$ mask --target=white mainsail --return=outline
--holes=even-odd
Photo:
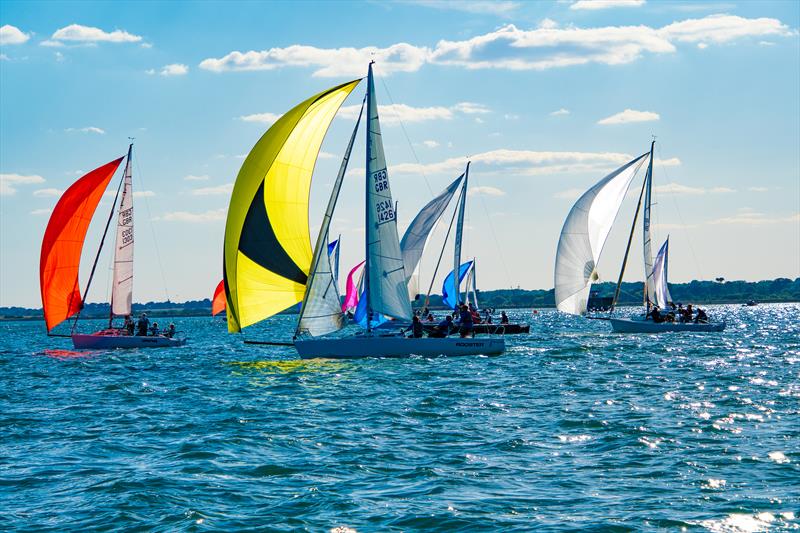
[[[655,259],[653,267],[652,276],[654,288],[655,303],[663,310],[672,300],[668,287],[668,262],[669,236],[666,240],[660,249]]]
[[[372,64],[370,64],[368,76],[367,101],[367,117],[366,208],[366,262],[365,289],[367,301],[367,321],[376,313],[400,319],[410,320],[412,314],[407,285],[407,279],[397,231],[396,210],[390,188],[378,114],[377,100],[375,95]]]
[[[595,269],[608,235],[631,183],[638,170],[649,153],[645,153],[629,162],[602,179],[579,198],[570,211],[562,229],[557,249],[555,268],[555,299],[557,307],[560,311],[573,314],[583,314],[586,310],[591,285],[598,277]]]
[[[134,241],[133,213],[132,176],[132,166],[131,162],[132,146],[130,144],[127,158],[123,181],[122,196],[119,209],[114,257],[113,278],[111,301],[111,315],[122,316],[131,315],[133,281],[133,263]]]
[[[302,303],[295,337],[302,332],[315,336],[323,335],[343,328],[346,324],[342,310],[337,280],[338,272],[338,242],[336,248],[336,266],[332,266],[331,257],[328,251],[328,234],[331,221],[341,188],[363,111],[363,104],[347,147],[336,179],[334,183],[315,247],[304,299]]]
[[[432,230],[449,204],[464,176],[463,173],[448,186],[445,190],[423,207],[410,224],[403,237],[400,244],[406,274],[408,278],[409,294],[413,299],[418,293],[418,277],[417,268],[426,244]]]
[[[648,309],[655,298],[655,287],[653,275],[653,260],[651,240],[651,217],[652,191],[653,149],[655,140],[651,145],[650,156],[647,170],[645,178],[645,191],[643,217],[643,243],[645,282],[645,304]]]
[[[461,262],[461,256],[463,236],[463,231],[469,171],[470,162],[468,161],[464,175],[462,189],[456,226],[456,230],[454,242],[454,272],[458,272]],[[460,286],[460,281],[458,276],[454,276],[454,294],[456,303],[461,305]]]

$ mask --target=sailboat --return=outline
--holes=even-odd
[[[308,221],[308,200],[312,174],[322,140],[339,107],[361,80],[344,83],[311,97],[282,116],[261,138],[245,160],[234,185],[226,225],[224,251],[224,275],[229,332],[237,332],[300,302],[301,309],[292,343],[301,358],[342,358],[493,354],[501,353],[505,347],[502,339],[407,338],[396,334],[383,335],[374,331],[373,321],[383,316],[410,321],[411,309],[396,223],[396,206],[392,197],[382,142],[371,62],[367,78],[367,92],[337,175],[313,250],[310,245]],[[325,250],[330,224],[365,106],[367,115],[366,172],[366,227],[363,301],[367,311],[366,331],[356,335],[331,336],[346,325],[330,259]]]
[[[596,270],[604,245],[633,180],[645,161],[649,161],[640,192],[624,256],[610,310],[612,314],[616,306],[640,210],[644,205],[643,222],[643,248],[645,279],[643,294],[645,313],[640,317],[630,318],[602,317],[610,321],[613,331],[624,333],[650,333],[679,331],[716,332],[724,330],[725,322],[661,322],[657,323],[648,318],[654,305],[664,309],[672,303],[667,284],[668,240],[660,250],[655,263],[652,255],[651,236],[652,180],[655,139],[649,151],[635,158],[602,179],[582,195],[573,206],[564,223],[558,245],[555,266],[555,297],[557,308],[562,312],[579,315],[586,314],[591,285],[599,278]]]
[[[224,280],[221,280],[216,287],[213,295],[212,302],[212,310],[211,312],[212,316],[215,316],[222,312],[225,308],[225,303]]]
[[[40,285],[44,316],[48,334],[57,326],[71,317],[75,317],[70,336],[76,349],[100,349],[179,346],[186,340],[157,335],[145,336],[131,335],[126,328],[114,328],[114,317],[130,317],[132,309],[134,228],[133,224],[132,143],[126,157],[122,157],[95,169],[82,177],[66,190],[57,203],[49,220],[42,243],[40,259]],[[108,327],[92,334],[80,334],[75,332],[97,265],[116,207],[119,199],[113,269],[113,282]],[[82,251],[88,228],[104,192],[124,158],[126,163],[105,227],[83,296],[79,286],[79,270]]]

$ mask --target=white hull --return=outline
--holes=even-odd
[[[652,333],[675,332],[720,332],[725,329],[726,323],[682,323],[678,322],[672,323],[664,322],[660,323],[656,323],[650,320],[636,319],[621,319],[611,318],[610,321],[614,332],[619,333]]]
[[[98,332],[94,334],[76,334],[72,335],[73,344],[76,349],[111,349],[162,348],[178,346],[182,346],[186,343],[186,339],[169,338],[162,336],[136,336],[122,335],[111,333],[106,330]]]
[[[490,355],[499,355],[505,351],[505,340],[501,338],[410,338],[395,336],[364,335],[339,338],[320,338],[302,339],[295,341],[295,346],[301,358],[305,359],[318,358],[331,358],[344,359],[374,357],[408,357],[413,355],[429,357],[441,356]]]

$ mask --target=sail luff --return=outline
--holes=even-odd
[[[373,68],[370,63],[368,76],[367,109],[366,196],[366,265],[365,269],[366,309],[368,330],[375,314],[406,320],[410,320],[412,312],[407,290],[406,275],[397,231],[396,210],[391,191],[383,145],[374,86]]]
[[[363,101],[358,117],[350,138],[328,201],[315,246],[309,278],[299,314],[295,337],[303,331],[313,335],[322,335],[342,328],[345,324],[344,317],[340,307],[339,289],[332,271],[330,256],[327,252],[327,245],[329,229],[360,123],[364,107]]]
[[[123,178],[123,187],[118,216],[114,259],[113,282],[111,295],[110,326],[114,316],[131,315],[132,305],[134,236],[133,215],[132,166],[131,160],[132,154],[132,143],[129,147]]]
[[[648,313],[655,296],[655,289],[653,277],[653,260],[651,238],[652,179],[654,151],[655,139],[651,144],[650,156],[647,170],[645,178],[645,192],[643,216],[643,243],[644,265],[645,278],[644,289],[644,302]]]
[[[464,221],[466,202],[470,162],[468,160],[462,185],[462,191],[460,199],[454,244],[454,271],[458,271],[461,260]],[[455,301],[461,304],[460,287],[461,278],[454,278],[454,291]]]

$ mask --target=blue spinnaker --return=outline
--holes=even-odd
[[[454,273],[452,270],[445,279],[442,288],[442,297],[443,303],[451,309],[455,309],[458,303],[458,292],[454,284]],[[469,262],[461,264],[459,271],[459,286],[469,271],[474,261],[469,261]]]

